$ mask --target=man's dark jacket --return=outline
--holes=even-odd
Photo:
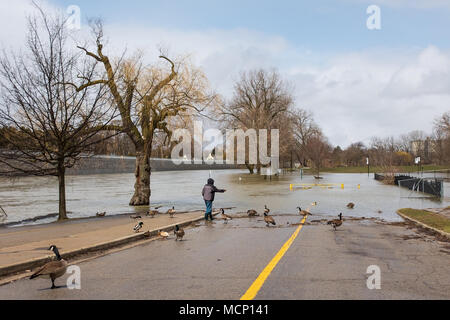
[[[202,194],[205,201],[214,201],[215,194],[216,192],[223,193],[225,192],[225,190],[219,189],[214,186],[214,182],[215,183],[213,179],[209,179],[208,182],[209,183],[205,185],[202,191]]]

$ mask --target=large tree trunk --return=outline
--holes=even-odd
[[[58,220],[60,221],[68,219],[67,215],[66,206],[66,202],[65,181],[65,170],[64,163],[60,162],[57,169],[59,184],[59,216]]]
[[[150,204],[151,189],[150,188],[150,177],[151,173],[150,160],[150,153],[151,147],[147,148],[141,148],[137,149],[136,156],[136,162],[135,177],[136,179],[134,188],[135,190],[134,194],[130,202],[130,206],[142,206]]]

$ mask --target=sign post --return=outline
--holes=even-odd
[[[368,177],[370,177],[370,166],[369,157],[366,158],[366,159],[368,171]]]
[[[415,160],[415,164],[417,165],[418,169],[418,173],[420,176],[420,167],[421,157],[416,157]]]

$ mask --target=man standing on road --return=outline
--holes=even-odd
[[[223,193],[227,191],[223,189],[219,189],[214,186],[215,181],[214,180],[210,178],[207,182],[202,191],[203,198],[205,202],[206,205],[205,220],[211,219],[211,221],[213,220],[212,211],[212,207],[216,192],[221,193]]]

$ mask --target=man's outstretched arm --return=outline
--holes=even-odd
[[[219,189],[215,187],[214,188],[214,192],[220,193],[224,193],[227,191],[224,189]]]

